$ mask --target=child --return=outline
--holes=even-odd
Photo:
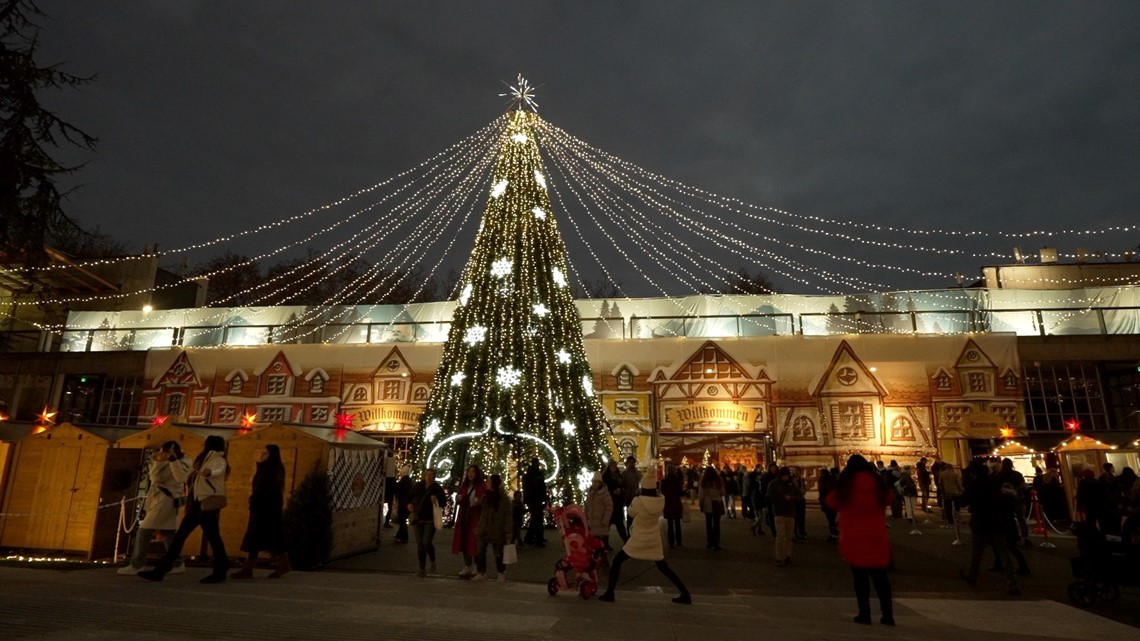
[[[520,535],[522,526],[523,516],[525,512],[525,508],[522,497],[522,491],[515,491],[513,494],[512,509],[512,519],[514,535],[514,540],[521,544],[522,540]]]

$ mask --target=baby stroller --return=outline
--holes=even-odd
[[[1089,607],[1099,600],[1107,602],[1115,601],[1120,595],[1119,585],[1135,585],[1140,579],[1140,551],[1136,545],[1129,545],[1121,541],[1119,537],[1106,536],[1092,524],[1086,521],[1076,526],[1079,555],[1071,558],[1072,572],[1075,580],[1068,585],[1067,592],[1071,602],[1080,607]]]
[[[565,550],[565,556],[555,563],[555,576],[549,580],[547,587],[550,595],[555,596],[559,591],[575,590],[584,599],[588,599],[597,592],[598,583],[596,570],[599,564],[599,554],[604,554],[602,542],[590,534],[585,514],[579,506],[571,504],[554,510],[554,516]]]

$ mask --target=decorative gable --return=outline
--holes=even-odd
[[[177,385],[187,385],[197,387],[201,385],[198,377],[192,365],[186,352],[182,351],[178,356],[165,373],[158,377],[153,383],[153,387]]]
[[[713,341],[708,341],[695,351],[685,363],[678,367],[670,378],[674,380],[684,380],[688,381],[707,380],[724,381],[728,380],[749,381],[755,380],[749,373]]]
[[[846,396],[877,396],[881,398],[887,397],[887,392],[867,366],[859,359],[845,339],[840,343],[828,367],[814,389],[813,395],[817,397],[837,395]]]
[[[993,361],[978,346],[973,339],[969,339],[957,360],[955,366],[956,369],[986,368],[995,368]]]

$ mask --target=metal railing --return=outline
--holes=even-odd
[[[833,312],[646,316],[581,318],[581,328],[584,338],[621,340],[681,337],[703,337],[712,338],[799,335],[867,334],[945,334],[991,332],[1006,332],[1024,336],[1140,334],[1140,307],[1075,307],[1071,308],[990,309],[960,309],[884,312]],[[290,326],[286,325],[212,325],[204,326],[68,329],[59,337],[51,333],[32,330],[0,331],[0,352],[55,351],[129,351],[168,347],[191,347],[281,344],[349,344],[445,342],[452,321],[399,321]]]

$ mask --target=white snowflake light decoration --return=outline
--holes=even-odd
[[[463,381],[467,376],[462,372],[455,372],[451,377],[451,385],[456,387],[461,386]]]
[[[576,426],[569,421],[563,420],[560,426],[562,431],[564,435],[569,436],[573,436],[576,432]]]
[[[512,366],[506,366],[498,369],[496,379],[499,384],[508,388],[512,388],[519,384],[522,376],[522,371]]]
[[[511,136],[512,141],[518,144],[522,144],[527,142],[528,138],[525,133],[518,132]]]
[[[536,169],[534,172],[535,179],[538,184],[544,191],[547,187],[544,175]]]
[[[563,273],[559,268],[556,267],[552,269],[552,277],[554,281],[558,286],[565,287],[566,283],[565,275]]]
[[[584,391],[586,396],[590,397],[594,396],[594,388],[593,383],[592,376],[588,375],[584,375],[582,379],[582,383]]]
[[[467,328],[463,341],[472,346],[483,341],[486,338],[487,328],[479,325],[477,325]]]
[[[589,470],[583,467],[577,475],[578,484],[580,489],[583,491],[587,490],[592,485],[593,479],[593,473]]]
[[[506,188],[508,184],[508,181],[504,179],[494,184],[491,191],[491,197],[497,199],[504,193]]]
[[[433,419],[426,427],[424,433],[425,442],[433,442],[441,430],[441,426],[438,419]]]
[[[511,260],[504,257],[497,260],[492,264],[490,271],[490,275],[497,278],[504,278],[511,274],[513,264]]]
[[[545,317],[549,313],[549,309],[542,303],[538,303],[533,306],[533,313],[540,317]]]
[[[466,305],[471,296],[473,292],[473,285],[469,283],[465,285],[465,286],[460,295],[459,300],[460,305]]]
[[[557,358],[560,363],[567,364],[571,363],[571,356],[569,352],[563,348],[560,348],[556,353]]]
[[[531,210],[535,217],[540,220],[544,220],[547,214],[541,207],[536,206]]]

